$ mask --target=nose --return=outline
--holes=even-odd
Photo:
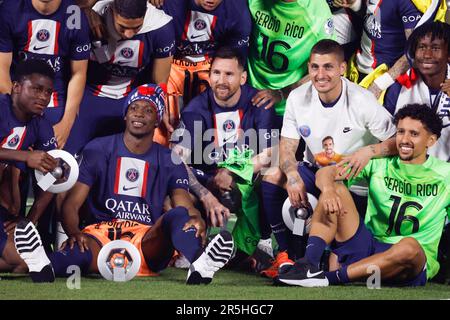
[[[432,49],[430,48],[425,48],[423,54],[424,58],[431,58],[433,54],[432,53]]]
[[[325,74],[325,72],[324,68],[319,67],[317,72],[317,76],[320,78],[322,78]]]

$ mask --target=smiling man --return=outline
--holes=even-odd
[[[342,77],[346,67],[343,49],[336,41],[326,39],[318,42],[312,49],[308,65],[310,81],[292,91],[287,100],[280,140],[280,168],[276,174],[264,176],[262,186],[264,211],[280,246],[281,256],[286,256],[286,249],[291,257],[296,250],[292,248],[290,239],[291,233],[283,223],[281,211],[284,202],[288,195],[293,207],[306,206],[308,201],[306,193],[310,193],[318,199],[320,192],[315,186],[315,174],[319,168],[315,165],[314,154],[322,152],[322,140],[329,136],[333,137],[335,153],[350,155],[354,152],[354,156],[346,159],[358,172],[373,157],[395,152],[394,139],[389,139],[396,133],[390,114],[380,106],[373,95],[366,90]],[[352,189],[352,193],[362,209],[365,207],[365,190],[360,185]],[[304,160],[300,165],[294,157],[301,138],[305,140],[306,146]],[[276,276],[278,267],[288,260],[279,258],[272,267],[271,277]]]
[[[213,207],[208,200],[211,196],[209,190],[213,191],[232,212],[239,213],[243,203],[240,199],[234,199],[235,206],[226,203],[224,195],[230,193],[238,198],[249,198],[253,192],[244,193],[243,188],[236,190],[236,184],[242,183],[244,178],[231,171],[229,167],[220,167],[220,163],[231,160],[236,153],[250,155],[248,159],[242,160],[234,166],[248,168],[246,178],[249,185],[253,185],[254,179],[264,166],[268,165],[272,151],[272,129],[274,125],[275,115],[273,108],[256,108],[250,100],[257,94],[257,90],[246,84],[247,76],[245,69],[245,60],[238,50],[228,47],[221,47],[217,51],[211,64],[210,77],[210,87],[191,101],[183,110],[181,114],[181,123],[172,138],[174,149],[183,154],[183,159],[193,167],[190,176],[190,190],[200,199],[213,226],[222,226],[228,215],[228,210],[215,210],[211,207],[220,208],[219,204]],[[259,240],[258,205],[256,201],[248,201],[254,209],[248,216],[253,217],[248,224],[254,227],[253,232],[248,232],[247,241],[237,242],[237,248],[249,255],[253,253]],[[238,220],[237,225],[244,225],[245,218],[238,214]],[[236,234],[241,232],[234,231],[234,237],[237,238]],[[264,234],[266,240],[270,235]]]
[[[85,272],[98,272],[97,257],[101,247],[113,240],[121,239],[129,241],[137,247],[141,254],[142,261],[138,275],[150,276],[166,268],[172,257],[174,249],[182,253],[191,263],[187,279],[188,284],[207,284],[212,281],[213,274],[227,262],[233,250],[233,242],[230,233],[223,231],[211,240],[207,248],[203,251],[202,244],[205,239],[205,225],[200,215],[191,202],[188,191],[188,177],[184,164],[175,164],[172,160],[171,150],[153,142],[154,129],[161,123],[165,106],[165,95],[159,86],[148,84],[139,87],[130,93],[124,105],[123,112],[126,124],[126,132],[93,140],[84,148],[78,181],[69,194],[63,206],[63,227],[69,238],[64,248],[47,256],[39,242],[39,235],[33,225],[25,220],[17,225],[15,237],[15,242],[17,250],[28,266],[33,282],[54,282],[54,276],[66,276],[67,266],[77,265]],[[85,201],[92,224],[81,230],[79,228],[81,207]],[[166,194],[170,196],[173,209],[163,212],[163,204]]]
[[[446,217],[450,212],[450,164],[428,155],[427,150],[434,145],[439,138],[442,128],[442,123],[438,116],[426,106],[415,104],[404,106],[395,116],[395,122],[397,126],[396,145],[399,155],[371,160],[358,177],[349,180],[348,185],[363,178],[369,185],[369,204],[364,222],[359,216],[358,212],[347,188],[341,181],[345,178],[335,166],[323,167],[317,174],[316,185],[322,192],[313,217],[309,241],[305,258],[297,261],[289,271],[279,275],[276,281],[290,285],[309,287],[324,286],[364,280],[373,274],[373,270],[379,270],[381,284],[392,286],[422,286],[438,272],[439,266],[437,255],[439,242]],[[338,258],[338,268],[327,272],[319,270],[319,263],[326,245],[330,245],[333,252]]]
[[[396,83],[388,90],[384,101],[384,105],[391,114],[395,114],[405,105],[409,103],[419,103],[431,108],[442,119],[444,128],[441,137],[435,145],[429,149],[429,153],[434,156],[445,161],[450,161],[450,106],[449,89],[445,90],[444,83],[449,81],[450,77],[449,57],[450,37],[450,29],[448,25],[440,22],[435,22],[420,27],[411,34],[410,43],[408,49],[408,55],[413,61],[413,67],[405,74],[399,77]]]

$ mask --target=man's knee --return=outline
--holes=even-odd
[[[167,225],[166,224],[171,222],[172,221],[184,220],[188,221],[189,217],[189,215],[188,210],[184,207],[178,206],[166,212],[163,216],[163,225]]]
[[[346,185],[341,182],[335,182],[335,187],[336,193],[340,196],[348,195],[350,194],[348,189]]]
[[[425,263],[426,259],[424,252],[421,246],[418,241],[410,237],[401,239],[394,247],[393,246],[394,250],[393,255],[399,263],[406,265],[415,265],[419,263],[423,265]]]

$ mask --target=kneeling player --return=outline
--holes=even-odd
[[[175,249],[183,254],[191,264],[188,274],[187,284],[209,283],[212,279],[214,272],[228,262],[233,250],[232,236],[227,232],[222,232],[213,239],[205,250],[202,249],[202,241],[205,237],[205,224],[199,213],[193,206],[188,193],[188,176],[185,168],[180,159],[172,157],[170,150],[152,141],[155,128],[161,121],[165,107],[164,94],[161,88],[155,85],[145,85],[137,88],[128,96],[124,110],[126,129],[124,133],[96,139],[89,143],[83,151],[79,179],[63,206],[63,225],[69,239],[65,247],[58,252],[54,252],[47,257],[39,243],[39,236],[33,226],[25,221],[16,227],[15,242],[17,250],[29,267],[30,274],[35,282],[44,282],[53,281],[55,276],[65,276],[67,267],[71,265],[78,265],[83,272],[98,272],[97,257],[101,247],[110,241],[120,239],[130,241],[139,249],[142,259],[139,275],[152,275],[167,267]],[[86,199],[89,212],[97,221],[80,232],[79,225],[79,211]],[[163,204],[166,194],[170,195],[173,209],[163,214]],[[29,247],[35,248],[29,253]]]
[[[450,164],[427,155],[427,149],[435,144],[441,133],[442,122],[429,106],[415,104],[405,106],[394,116],[397,127],[396,143],[399,156],[371,160],[356,179],[365,179],[369,184],[369,199],[365,222],[360,219],[354,203],[346,186],[337,182],[344,173],[335,166],[325,167],[319,170],[316,180],[316,185],[322,192],[314,214],[305,257],[297,261],[293,267],[284,273],[280,273],[275,281],[290,285],[310,287],[351,282],[368,278],[373,266],[378,267],[381,272],[381,280],[383,284],[401,286],[418,286],[425,285],[427,280],[435,276],[439,269],[437,258],[438,247],[445,219],[450,207]],[[327,244],[331,244],[331,248],[338,259],[337,269],[329,272],[319,270],[320,259]]]

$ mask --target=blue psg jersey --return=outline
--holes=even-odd
[[[226,45],[240,50],[242,55],[246,58],[249,44],[249,38],[251,31],[251,17],[246,0],[223,0],[215,10],[208,11],[197,5],[194,0],[174,0],[170,1],[165,1],[163,8],[165,12],[174,18],[174,23],[177,40],[177,50],[175,56],[176,58],[191,57],[195,62],[199,57],[212,56],[219,44],[222,46]]]
[[[116,99],[123,98],[134,88],[144,83],[148,83],[154,59],[171,57],[175,50],[175,36],[171,17],[152,6],[148,5],[142,28],[130,39],[121,39],[115,30],[113,23],[112,1],[100,1],[92,8],[102,17],[111,36],[107,41],[103,40],[97,48],[93,48],[90,58],[87,79],[87,87],[96,95]]]
[[[186,168],[179,158],[172,154],[170,150],[154,142],[149,150],[144,154],[132,154],[126,147],[123,141],[123,134],[109,136],[95,139],[86,145],[83,151],[78,181],[91,187],[87,203],[89,210],[96,222],[117,219],[133,220],[143,224],[153,225],[163,213],[164,198],[177,188],[188,190],[189,183]]]
[[[82,10],[75,6],[73,0],[62,0],[61,4],[57,11],[50,15],[43,15],[34,9],[30,0],[5,0],[0,6],[0,52],[13,52],[13,67],[11,71],[14,72],[14,66],[22,60],[35,59],[45,60],[55,70],[54,92],[49,107],[64,106],[65,102],[68,82],[71,77],[70,60],[88,60],[90,51],[89,28],[87,19]]]
[[[405,30],[414,28],[419,21],[422,15],[410,0],[367,0],[367,6],[366,17],[364,17],[363,34],[361,41],[361,49],[357,54],[357,63],[359,70],[365,73],[369,73],[378,66],[385,63],[390,67],[403,55],[406,42]]]
[[[47,151],[57,148],[53,128],[47,120],[39,116],[34,117],[28,122],[19,121],[15,116],[12,110],[12,103],[10,95],[0,95],[0,147],[5,149],[16,150],[28,150],[29,147],[33,147],[33,149]],[[26,167],[22,164],[16,164],[20,169],[24,169]]]
[[[273,108],[265,110],[264,106],[258,108],[252,105],[251,99],[258,91],[249,85],[242,85],[241,90],[241,96],[237,104],[231,107],[221,107],[215,102],[212,90],[208,89],[192,100],[183,110],[181,114],[181,122],[172,139],[176,143],[191,150],[191,162],[196,168],[208,171],[215,168],[216,163],[225,159],[230,149],[237,147],[242,151],[246,149],[252,149],[255,155],[271,145],[272,138],[277,138],[278,131],[271,132],[275,122],[275,112]],[[201,155],[203,161],[199,161],[197,155]]]

